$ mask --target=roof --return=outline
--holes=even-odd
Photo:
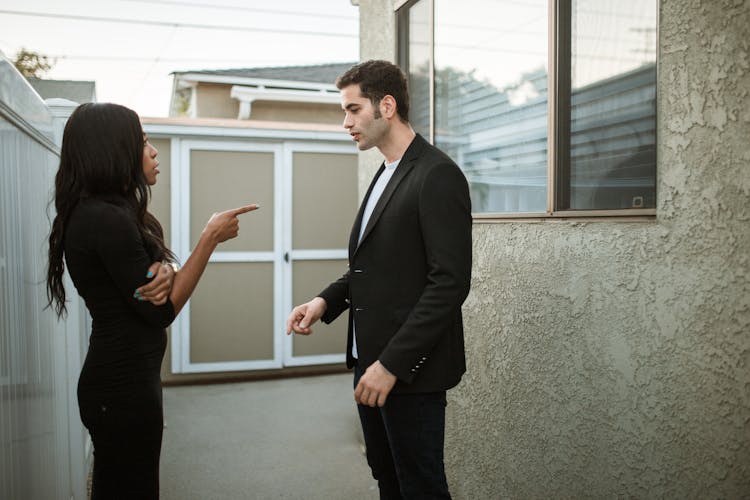
[[[81,104],[91,102],[96,102],[96,86],[94,81],[49,80],[30,77],[27,79],[31,85],[43,99],[58,98],[63,98]]]
[[[172,73],[176,75],[206,75],[228,77],[291,81],[333,84],[336,78],[357,63],[349,62],[347,63],[335,63],[315,65],[275,67],[243,68],[216,70],[182,71]]]

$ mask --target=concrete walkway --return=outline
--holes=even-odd
[[[164,388],[165,423],[161,460],[161,500],[317,499],[330,500],[358,498],[366,500],[378,498],[377,486],[371,475],[362,451],[359,425],[353,400],[351,374],[320,376],[214,385],[205,385]]]

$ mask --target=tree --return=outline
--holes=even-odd
[[[49,58],[47,56],[21,48],[18,52],[14,61],[14,65],[23,76],[29,78],[29,77],[40,78],[54,66],[55,61],[50,62]]]

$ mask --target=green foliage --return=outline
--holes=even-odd
[[[51,62],[47,56],[21,48],[18,52],[14,61],[14,65],[23,76],[29,78],[29,77],[40,78],[54,66],[55,62]]]

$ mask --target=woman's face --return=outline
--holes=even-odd
[[[158,150],[150,143],[147,135],[143,132],[143,156],[142,163],[143,171],[146,181],[149,186],[155,185],[157,180],[156,178],[159,173],[159,161],[157,160]]]

